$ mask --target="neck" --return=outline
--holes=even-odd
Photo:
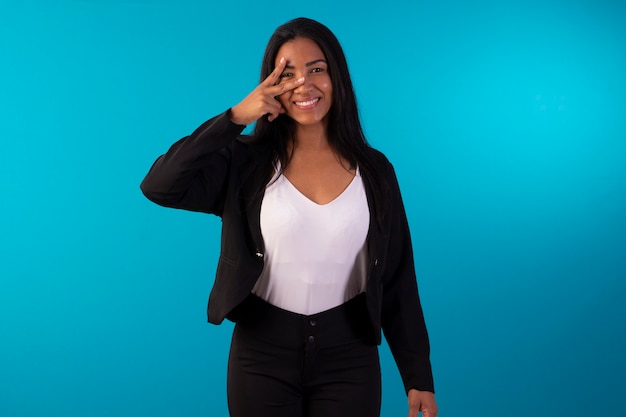
[[[301,150],[314,151],[326,150],[330,147],[326,131],[326,127],[322,125],[317,125],[313,126],[298,126],[295,134],[294,143],[294,147]]]

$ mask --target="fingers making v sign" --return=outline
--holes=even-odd
[[[238,104],[231,108],[230,117],[234,123],[242,125],[247,125],[266,115],[271,123],[273,120],[286,111],[276,97],[301,85],[304,81],[304,77],[294,80],[280,82],[282,73],[286,65],[286,59],[283,57],[269,76],[262,82],[245,98]]]

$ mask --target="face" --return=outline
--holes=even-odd
[[[277,54],[275,65],[277,65],[282,56],[286,58],[286,66],[281,77],[281,81],[298,79],[304,77],[304,83],[295,89],[286,92],[278,97],[287,115],[300,125],[304,126],[319,125],[326,126],[326,117],[332,105],[332,85],[325,56],[317,44],[309,38],[297,38],[283,44]]]

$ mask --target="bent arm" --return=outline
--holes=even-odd
[[[231,121],[227,111],[205,122],[190,135],[181,139],[172,145],[168,151],[157,159],[140,185],[141,190],[148,199],[163,206],[220,215],[222,207],[224,186],[230,161],[230,146],[246,126],[236,124]]]

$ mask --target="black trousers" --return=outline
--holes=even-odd
[[[381,378],[378,352],[367,316],[365,298],[363,294],[340,306],[318,314],[307,316],[286,311],[271,305],[252,294],[238,311],[228,363],[228,405],[232,417],[342,417],[350,416],[375,417],[380,416],[381,390]]]

